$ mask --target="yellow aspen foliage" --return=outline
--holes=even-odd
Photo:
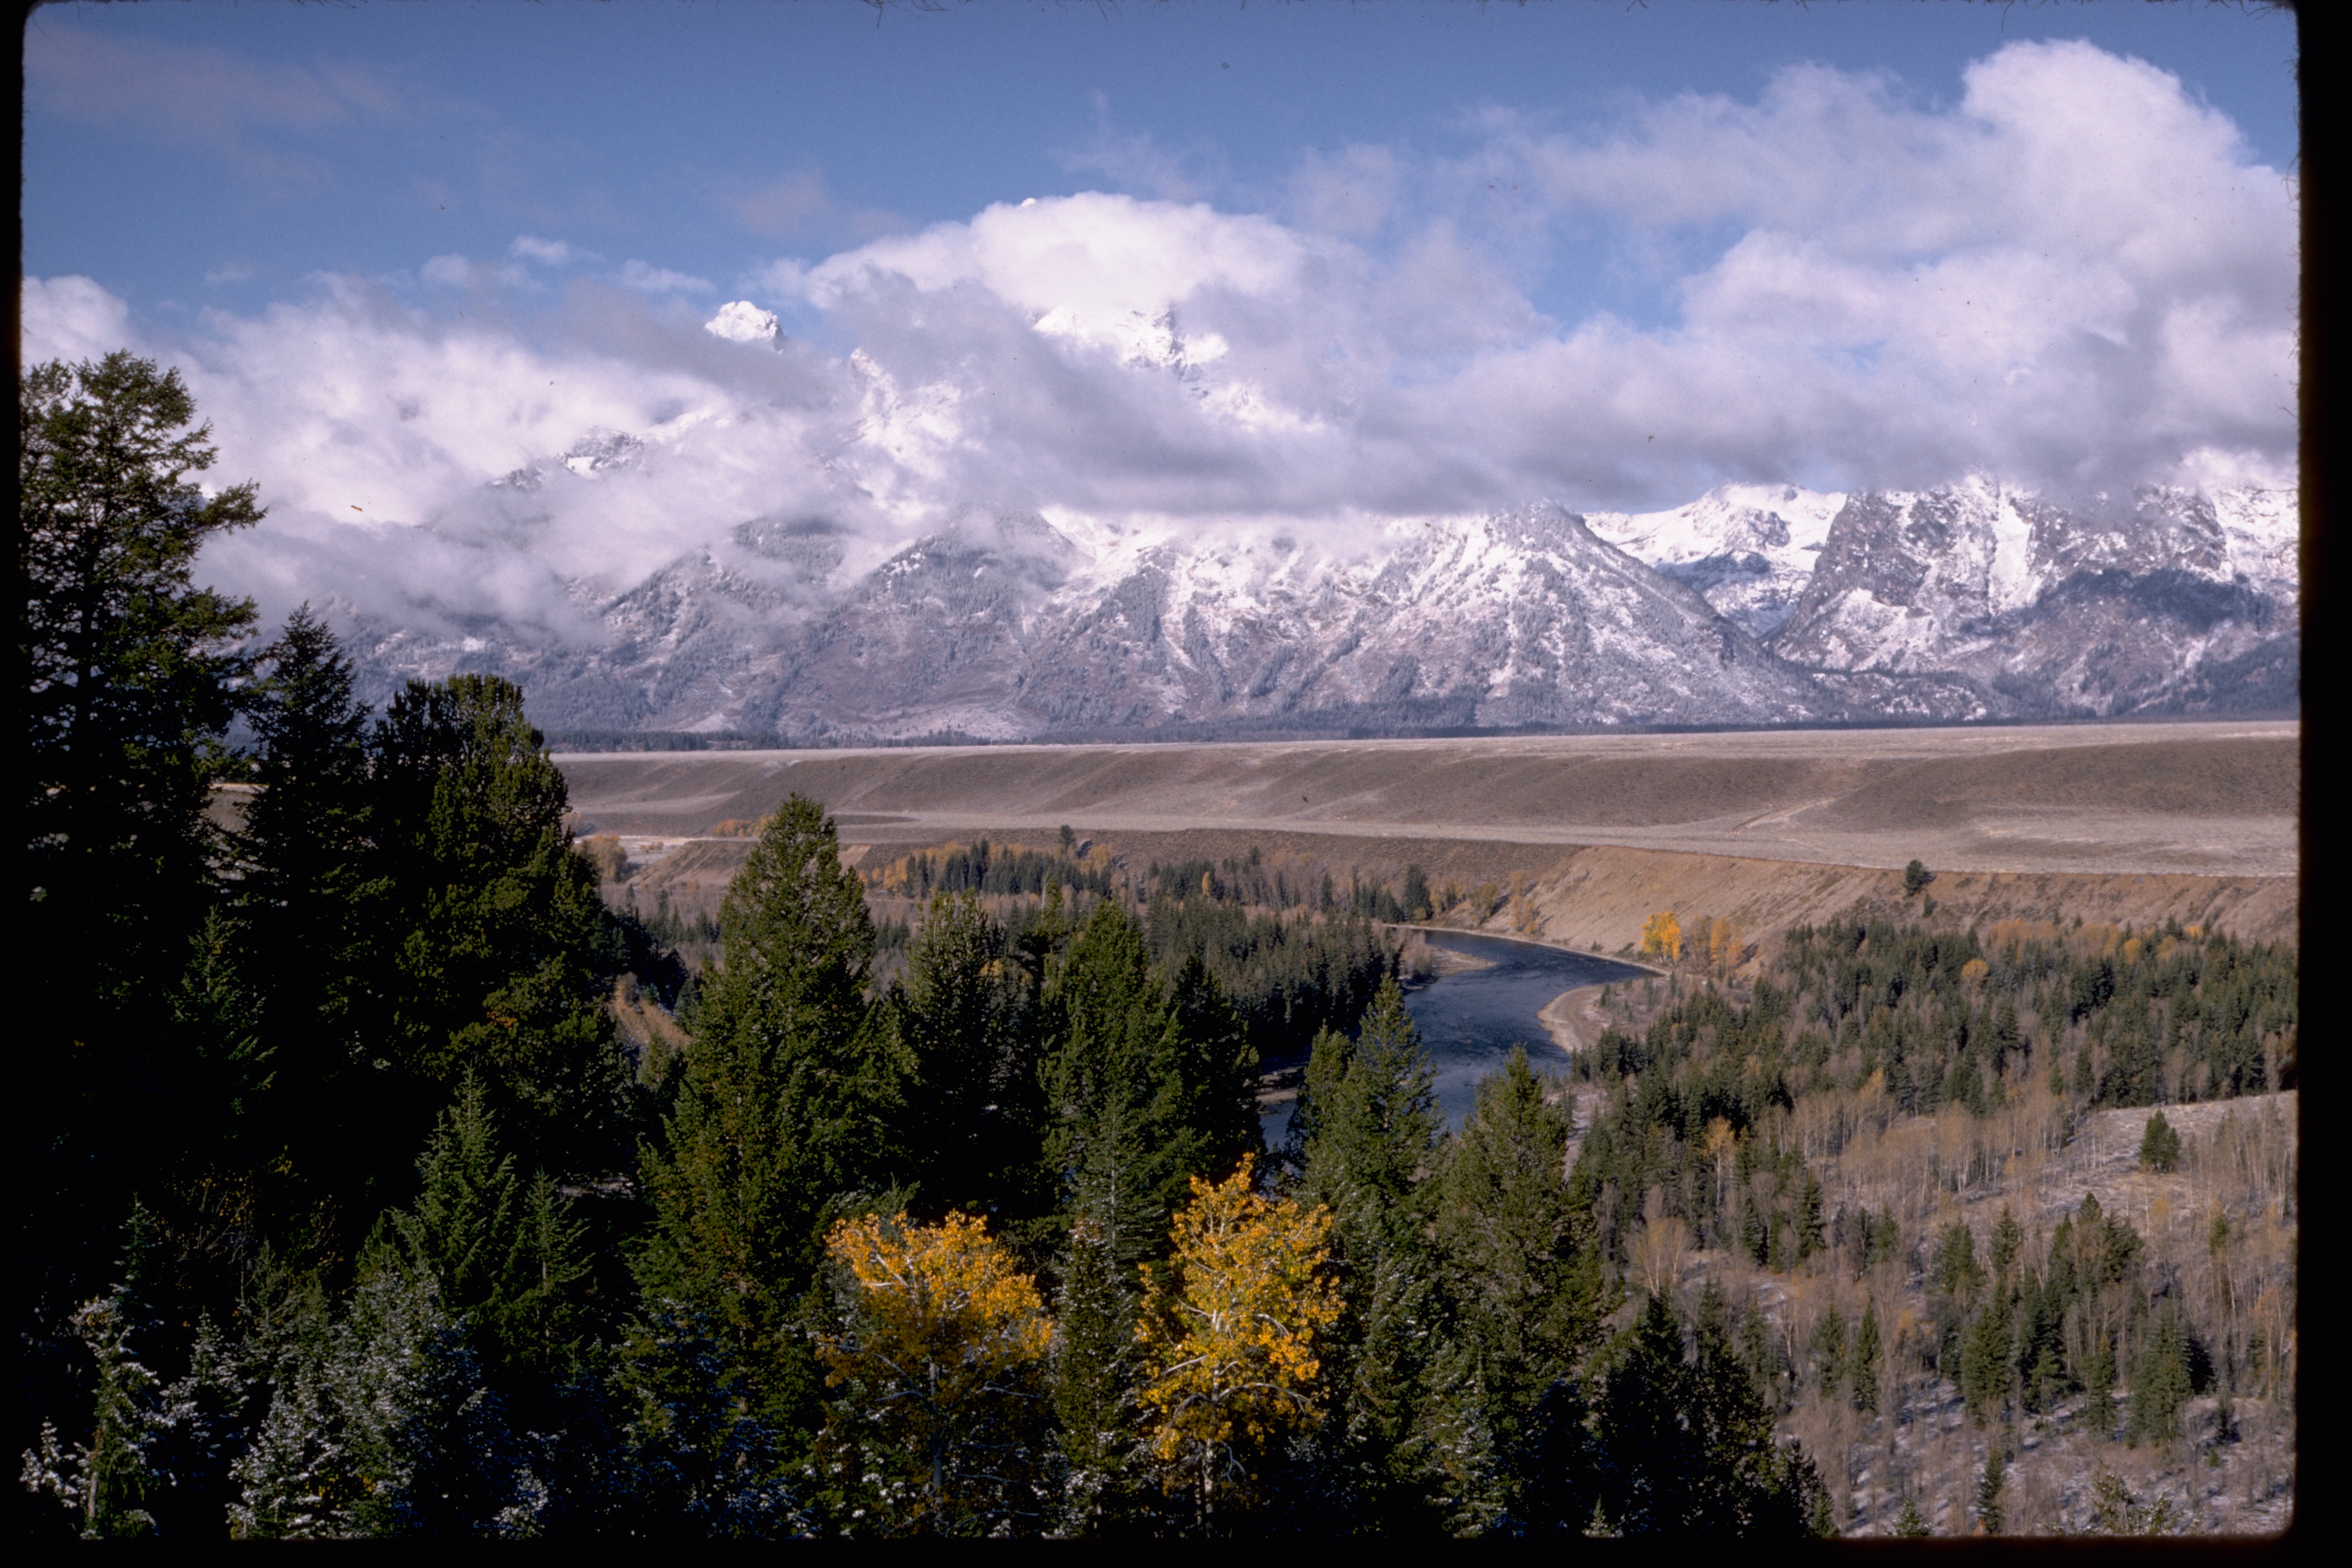
[[[1728,918],[1716,917],[1707,922],[1706,932],[1707,952],[1709,966],[1715,972],[1727,974],[1737,962],[1740,952],[1740,944],[1736,927]]]
[[[1972,984],[1983,981],[1990,973],[1990,965],[1982,958],[1971,958],[1962,965],[1960,973],[1962,981]]]
[[[1649,917],[1643,929],[1641,952],[1645,955],[1672,963],[1680,961],[1683,944],[1681,927],[1675,911],[1660,910]]]
[[[902,1214],[845,1218],[827,1236],[827,1253],[841,1267],[847,1332],[819,1342],[828,1388],[846,1390],[831,1408],[827,1447],[855,1450],[885,1528],[917,1533],[992,1533],[1035,1507],[1034,1478],[1045,1454],[1043,1368],[1053,1333],[1038,1289],[975,1216],[952,1213],[938,1226],[915,1226]]]
[[[1140,1398],[1150,1446],[1169,1492],[1193,1489],[1205,1513],[1221,1499],[1245,1505],[1253,1489],[1254,1462],[1288,1429],[1314,1419],[1321,1401],[1318,1339],[1339,1315],[1339,1298],[1328,1268],[1333,1220],[1328,1209],[1264,1197],[1253,1190],[1251,1162],[1245,1158],[1235,1175],[1220,1184],[1192,1178],[1192,1203],[1174,1218],[1171,1284],[1156,1286],[1136,1332],[1145,1358]]]

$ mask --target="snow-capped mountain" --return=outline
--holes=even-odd
[[[1312,530],[1260,523],[1187,531],[972,512],[862,571],[856,539],[825,517],[754,519],[621,591],[572,584],[602,630],[588,639],[471,625],[456,639],[380,624],[363,639],[375,684],[466,667],[511,674],[551,731],[728,731],[799,741],[1169,733],[1948,720],[2292,708],[2298,665],[2295,513],[2292,492],[2145,490],[2069,508],[1985,480],[1933,491],[1827,495],[1787,486],[1727,486],[1672,512],[1579,516],[1555,506]],[[633,437],[600,430],[548,465],[585,476],[636,458]],[[500,482],[526,491],[543,476],[532,468]]]
[[[1864,701],[1951,719],[2051,712],[2104,716],[2163,708],[2177,700],[2210,701],[2212,679],[2250,659],[2257,687],[2290,689],[2299,647],[2292,497],[2242,489],[2215,497],[2157,487],[2068,509],[1984,480],[1933,492],[1855,495],[1837,513],[1809,583],[1770,646],[1783,659],[1834,677],[1827,683]]]
[[[1790,486],[1727,485],[1680,509],[1646,514],[1593,513],[1585,520],[1596,534],[1668,576],[1697,589],[1717,610],[1759,638],[1769,638],[1786,622],[1811,577],[1833,521],[1847,499],[1842,494],[1815,492]]]

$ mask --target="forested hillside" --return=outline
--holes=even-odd
[[[212,453],[177,376],[122,354],[28,372],[21,388],[29,905],[47,956],[22,1110],[16,1424],[20,1534],[236,1538],[1706,1533],[1791,1540],[1887,1522],[1855,1484],[1851,1432],[1791,1425],[1827,1398],[1901,1420],[1956,1376],[1970,1414],[2007,1430],[2055,1415],[2147,1445],[2204,1443],[2182,1414],[2201,1389],[2277,1404],[2293,1373],[2284,1213],[2220,1208],[2194,1290],[2126,1220],[2082,1202],[2046,1237],[2028,1213],[1979,1233],[1949,1199],[2056,1156],[2095,1108],[2258,1094],[2293,1082],[2294,955],[2178,931],[1948,933],[1886,925],[1792,932],[1762,979],[1685,974],[1612,1002],[1619,1026],[1563,1079],[1515,1057],[1448,1136],[1381,921],[1438,904],[1421,878],[1340,889],[1256,857],[1114,877],[1079,847],[966,846],[861,873],[818,804],[795,795],[763,819],[715,918],[607,906],[618,841],[573,842],[563,784],[512,685],[483,675],[410,684],[378,712],[355,700],[352,660],[307,610],[273,630],[193,581],[203,541],[260,515],[251,489],[200,486]],[[1260,1145],[1259,1064],[1307,1056],[1287,1146]],[[1845,1309],[1858,1280],[1877,1293],[1790,1352],[1792,1289]],[[2147,1152],[2157,1164],[2262,1152],[2242,1129]],[[617,1027],[618,1007],[661,1021],[644,1041]]]

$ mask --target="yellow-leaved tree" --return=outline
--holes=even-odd
[[[1669,963],[1678,962],[1682,952],[1682,932],[1676,914],[1671,910],[1656,911],[1646,921],[1643,929],[1641,952],[1645,955]]]
[[[1140,1395],[1149,1447],[1168,1493],[1191,1492],[1204,1527],[1213,1527],[1217,1509],[1247,1508],[1265,1457],[1286,1432],[1316,1418],[1322,1397],[1318,1341],[1339,1314],[1339,1299],[1328,1268],[1332,1216],[1327,1208],[1265,1197],[1253,1189],[1251,1162],[1245,1158],[1234,1176],[1219,1184],[1192,1178],[1192,1202],[1174,1219],[1171,1279],[1155,1287],[1137,1331],[1145,1361]]]
[[[830,1397],[825,1444],[849,1486],[870,1492],[868,1517],[892,1534],[986,1535],[1034,1528],[1047,1501],[1044,1471],[1051,1447],[1045,1365],[1053,1331],[1035,1284],[971,1215],[951,1214],[938,1226],[917,1226],[902,1214],[845,1218],[827,1237],[845,1330],[820,1345]]]

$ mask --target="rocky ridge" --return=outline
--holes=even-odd
[[[1673,512],[1580,516],[1555,506],[1383,521],[1349,533],[1260,525],[1185,532],[972,511],[860,574],[844,569],[855,541],[826,518],[757,518],[617,593],[582,582],[570,590],[600,627],[592,639],[469,625],[454,637],[381,623],[362,626],[361,660],[373,688],[465,668],[506,672],[524,687],[538,721],[554,732],[724,731],[801,743],[956,736],[982,739],[1364,732],[2095,717],[2294,709],[2300,650],[2293,492],[2159,489],[2065,505],[1984,479],[1937,490],[1827,495],[1790,486],[1727,486]],[[634,460],[631,438],[601,431],[554,462],[580,475]],[[541,475],[521,469],[499,484],[527,493]]]

